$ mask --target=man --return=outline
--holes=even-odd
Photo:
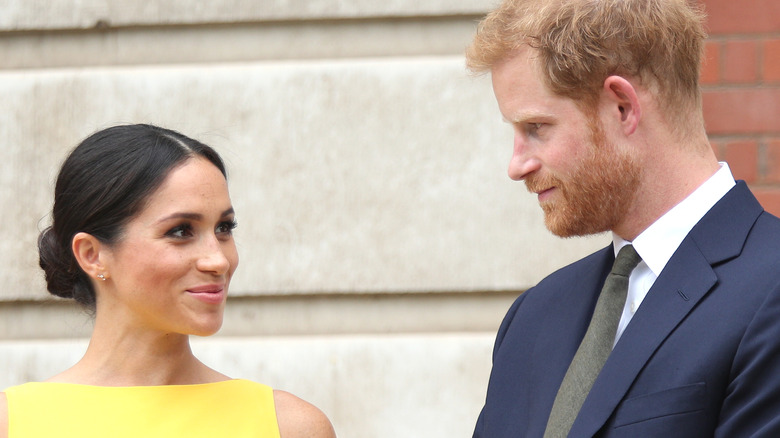
[[[764,211],[743,182],[735,183],[727,165],[716,161],[705,132],[697,81],[704,37],[702,13],[684,0],[506,0],[485,18],[467,54],[468,67],[474,72],[490,72],[500,112],[514,130],[514,146],[508,174],[538,196],[549,231],[563,237],[612,231],[613,244],[552,274],[517,298],[498,331],[486,401],[475,428],[474,437],[717,437],[780,436],[780,220]]]

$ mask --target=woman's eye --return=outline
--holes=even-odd
[[[219,234],[229,234],[238,226],[237,221],[233,220],[229,220],[231,221],[225,221],[221,223],[217,226],[216,231]]]
[[[183,224],[173,228],[166,233],[166,236],[177,238],[183,238],[192,236],[192,227],[188,224]]]

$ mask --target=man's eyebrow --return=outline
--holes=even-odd
[[[514,114],[508,119],[502,115],[502,120],[507,123],[521,123],[525,122],[529,120],[542,119],[550,119],[554,117],[550,114],[545,112],[539,111],[528,111]]]

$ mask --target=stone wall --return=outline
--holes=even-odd
[[[484,397],[495,330],[513,298],[554,269],[608,243],[608,237],[560,240],[545,231],[535,198],[505,176],[513,139],[497,110],[487,77],[469,77],[461,53],[493,0],[377,1],[370,0],[248,1],[0,0],[0,167],[0,231],[0,263],[4,287],[0,289],[0,387],[48,377],[79,359],[90,332],[90,317],[69,303],[48,299],[37,260],[36,236],[48,224],[54,175],[65,154],[90,132],[118,123],[147,122],[174,128],[214,146],[228,162],[231,192],[240,225],[236,232],[241,262],[233,281],[224,330],[212,338],[192,340],[197,354],[218,370],[288,390],[318,405],[330,416],[341,437],[469,437]]]

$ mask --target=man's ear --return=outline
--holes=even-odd
[[[106,247],[95,237],[88,233],[80,232],[72,238],[72,251],[77,262],[81,268],[86,274],[94,279],[99,279],[104,280],[107,275],[106,270],[101,255],[101,251],[105,251]],[[102,277],[97,276],[102,275]]]
[[[608,107],[609,114],[614,114],[618,119],[624,134],[629,135],[633,134],[637,128],[642,115],[641,107],[636,89],[628,80],[620,76],[613,75],[604,80],[603,94],[604,102]]]

